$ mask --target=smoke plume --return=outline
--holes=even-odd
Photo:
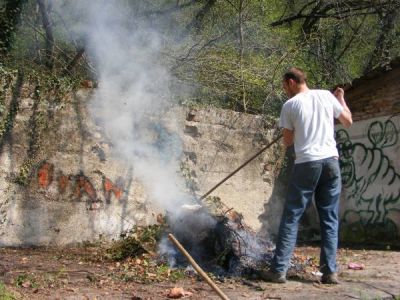
[[[99,84],[91,100],[89,109],[95,119],[102,128],[107,138],[112,144],[115,155],[132,166],[134,176],[142,182],[150,199],[169,212],[167,218],[171,230],[199,262],[208,259],[207,255],[222,254],[228,257],[228,251],[234,266],[253,265],[262,260],[266,247],[258,243],[255,236],[246,232],[240,221],[231,223],[227,217],[217,223],[216,218],[211,216],[206,208],[199,205],[186,205],[195,203],[193,197],[183,192],[184,181],[179,174],[179,161],[181,153],[181,144],[177,133],[179,129],[170,118],[167,126],[162,120],[171,103],[171,94],[169,89],[172,79],[166,66],[162,63],[164,58],[161,54],[166,43],[177,38],[161,35],[159,28],[135,12],[131,5],[138,5],[127,1],[108,0],[78,1],[65,1],[58,6],[60,12],[67,12],[75,18],[74,30],[86,43],[86,48],[95,66]],[[176,252],[164,239],[160,244],[159,253],[169,258],[170,264],[175,264]],[[157,24],[163,24],[163,21],[157,20]]]
[[[169,88],[171,79],[167,69],[162,63],[161,51],[166,38],[160,34],[158,30],[145,19],[137,15],[129,2],[121,1],[63,1],[58,5],[59,12],[68,12],[77,20],[73,26],[75,33],[85,40],[87,50],[95,66],[99,83],[89,107],[93,117],[103,129],[106,136],[113,144],[114,154],[132,166],[135,175],[145,186],[150,199],[157,202],[165,210],[174,210],[181,205],[192,201],[191,197],[182,193],[183,179],[178,175],[181,150],[180,140],[171,128],[171,120],[168,128],[161,120],[170,103],[171,95]]]

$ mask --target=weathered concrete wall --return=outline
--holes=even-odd
[[[343,186],[343,195],[341,203],[341,239],[345,241],[357,242],[362,241],[374,242],[379,241],[395,241],[400,236],[400,161],[399,157],[400,149],[399,135],[400,131],[400,116],[388,116],[355,122],[351,128],[346,130],[338,127],[336,132],[341,166]]]
[[[29,245],[68,244],[105,238],[109,239],[118,237],[120,233],[136,224],[144,225],[155,222],[157,214],[163,211],[150,202],[139,178],[135,178],[132,169],[112,156],[112,145],[105,139],[101,129],[95,125],[87,111],[87,103],[90,97],[91,90],[81,90],[77,93],[60,99],[51,94],[40,96],[35,94],[35,86],[25,84],[22,75],[19,79],[9,78],[1,84],[10,88],[2,94],[3,112],[1,116],[0,133],[0,245]],[[170,117],[178,118],[183,130],[177,133],[183,143],[183,167],[194,191],[200,196],[265,144],[273,134],[265,130],[266,124],[260,117],[221,110],[207,110],[189,111],[177,107],[171,115],[167,114],[165,122]],[[256,229],[262,225],[258,219],[271,192],[277,149],[273,148],[262,155],[216,191],[213,195],[219,196],[227,208],[232,207],[243,214],[246,222]]]
[[[205,193],[273,139],[274,130],[266,130],[267,125],[262,117],[217,109],[189,111],[185,127],[184,148],[188,158],[189,166],[193,171],[199,188],[198,192],[199,196]],[[271,196],[275,176],[279,170],[278,159],[281,155],[279,145],[274,145],[227,181],[210,195],[220,197],[226,209],[233,208],[242,214],[246,223],[254,229],[258,231],[265,220],[260,216],[264,213],[264,205]]]
[[[0,174],[0,187],[1,191],[0,206],[1,210],[0,245],[19,245],[66,244],[96,239],[117,237],[119,233],[129,228],[134,224],[146,224],[154,219],[149,210],[156,212],[147,201],[142,186],[133,180],[131,171],[121,162],[111,159],[110,145],[103,139],[100,131],[93,124],[85,109],[85,104],[88,100],[89,92],[84,90],[57,103],[50,98],[42,99],[31,98],[32,86],[22,85],[19,92],[14,90],[14,100],[7,98],[6,107],[10,108],[10,102],[16,101],[18,105],[10,132],[1,137]]]

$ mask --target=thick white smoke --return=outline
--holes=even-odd
[[[142,18],[134,15],[134,11],[129,9],[129,4],[124,1],[113,0],[73,1],[61,1],[57,9],[61,12],[66,12],[80,19],[74,26],[74,30],[82,36],[86,43],[86,48],[96,68],[99,84],[90,103],[91,114],[104,130],[107,137],[112,143],[116,154],[133,167],[134,174],[145,186],[150,199],[157,202],[163,209],[175,211],[181,204],[190,202],[190,196],[182,194],[183,181],[178,174],[179,166],[180,142],[176,135],[159,121],[168,107],[171,96],[169,91],[170,77],[166,68],[162,65],[160,53],[163,43],[163,37]]]
[[[176,130],[171,130],[171,119],[168,126],[162,121],[165,111],[169,108],[171,96],[169,89],[171,82],[170,74],[162,62],[163,58],[161,52],[168,41],[155,26],[129,8],[133,2],[122,0],[93,0],[89,1],[67,0],[60,0],[57,11],[68,15],[70,19],[76,20],[72,28],[85,42],[85,48],[94,64],[99,84],[90,102],[90,110],[94,118],[103,129],[108,140],[112,143],[114,152],[118,157],[132,166],[134,176],[142,182],[150,199],[169,212],[168,219],[170,229],[195,257],[203,259],[204,252],[214,253],[217,243],[225,255],[226,249],[234,248],[225,243],[235,244],[243,254],[235,253],[237,260],[241,254],[256,260],[261,260],[264,246],[258,243],[255,237],[244,230],[237,224],[232,224],[230,241],[225,242],[228,228],[220,222],[216,229],[217,219],[211,215],[205,207],[183,204],[193,204],[193,197],[184,193],[184,181],[179,174],[179,160],[181,153],[181,144]],[[159,245],[159,253],[167,257],[171,265],[175,264],[177,252],[165,238]],[[163,20],[157,20],[157,24],[163,24]],[[219,236],[221,241],[214,241]]]

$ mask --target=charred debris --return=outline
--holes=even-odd
[[[205,271],[210,272],[221,278],[226,277],[241,277],[257,279],[260,271],[269,267],[274,253],[275,245],[270,240],[260,237],[249,227],[243,221],[242,215],[232,209],[210,209],[211,206],[195,204],[193,205],[184,205],[173,212],[169,212],[164,216],[157,217],[159,224],[146,227],[136,227],[130,232],[123,235],[120,241],[117,241],[109,251],[109,257],[115,260],[122,260],[126,258],[138,256],[144,253],[150,254],[160,263],[166,263],[172,268],[184,268],[191,269],[189,262],[168,239],[167,235],[171,232],[195,260]],[[312,262],[294,257],[291,263],[289,274],[297,275],[303,272]]]

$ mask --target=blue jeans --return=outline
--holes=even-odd
[[[337,272],[336,259],[336,253],[338,241],[338,217],[339,201],[341,189],[341,180],[339,162],[335,157],[325,159],[303,163],[295,164],[291,177],[289,188],[280,225],[278,239],[274,257],[272,261],[271,269],[273,272],[286,273],[289,266],[289,262],[293,252],[296,243],[299,220],[315,193],[315,201],[320,221],[321,237],[320,270],[325,274]]]

